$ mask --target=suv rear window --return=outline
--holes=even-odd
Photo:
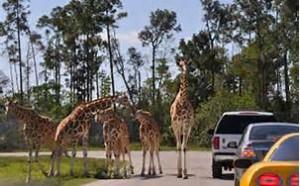
[[[251,123],[268,122],[272,122],[276,121],[275,117],[272,115],[224,115],[218,125],[218,127],[216,133],[219,134],[242,134],[245,128]]]

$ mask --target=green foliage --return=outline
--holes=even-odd
[[[255,102],[254,96],[250,93],[246,93],[241,96],[236,94],[230,93],[223,89],[217,92],[214,96],[210,98],[206,101],[201,104],[196,111],[196,123],[193,130],[192,129],[191,138],[192,142],[199,145],[199,146],[203,146],[208,147],[210,144],[210,138],[207,134],[207,131],[214,128],[223,112],[229,111],[248,110],[256,110],[258,109]]]
[[[117,168],[112,165],[107,167],[101,167],[98,169],[97,170],[94,176],[94,178],[99,179],[122,179],[129,178],[130,176],[130,168],[127,164],[126,162],[121,162],[120,165],[118,172],[116,169]]]
[[[34,162],[32,169],[32,180],[33,180],[32,184],[35,185],[79,185],[93,181],[96,179],[85,178],[83,172],[83,158],[76,158],[74,164],[74,172],[75,176],[70,178],[69,173],[69,159],[64,157],[61,162],[61,176],[59,177],[48,178],[44,176],[36,164]],[[13,185],[20,184],[20,185],[24,184],[27,174],[27,157],[2,157],[0,160],[0,183],[7,183]],[[105,167],[105,160],[101,159],[96,159],[90,158],[88,159],[89,163],[90,173],[92,176],[98,173],[98,170]],[[40,156],[39,159],[41,164],[44,169],[48,168],[50,160],[49,156]]]

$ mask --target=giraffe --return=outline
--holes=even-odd
[[[192,105],[187,97],[187,79],[188,71],[187,66],[188,64],[186,60],[183,60],[178,63],[181,68],[180,83],[180,88],[178,93],[170,108],[171,126],[176,139],[177,145],[178,156],[177,163],[177,168],[178,172],[177,177],[179,178],[183,177],[184,179],[188,178],[186,166],[186,157],[187,143],[191,130],[191,129],[194,124],[194,110]],[[183,171],[182,168],[182,150],[183,152]]]
[[[99,122],[103,124],[103,136],[105,145],[106,157],[107,162],[110,163],[111,161],[112,152],[113,152],[116,162],[116,166],[118,171],[120,155],[122,154],[123,159],[125,162],[125,154],[127,153],[129,161],[130,171],[131,169],[131,174],[134,174],[131,157],[130,146],[130,139],[128,127],[124,120],[119,116],[116,114],[113,108],[109,108],[102,111],[98,112],[95,118],[96,121]]]
[[[27,175],[26,182],[31,182],[32,157],[32,152],[35,151],[35,157],[34,161],[38,163],[38,154],[41,146],[44,145],[48,147],[54,152],[55,147],[54,138],[57,124],[49,118],[38,114],[34,109],[25,107],[18,105],[17,101],[10,100],[5,103],[6,112],[5,110],[5,115],[14,114],[17,119],[23,123],[23,132],[25,140],[28,150],[28,170]]]
[[[55,158],[57,166],[57,170],[56,175],[60,175],[60,160],[61,148],[68,145],[71,145],[72,149],[70,164],[70,175],[73,176],[74,174],[74,159],[76,155],[76,149],[80,139],[83,147],[84,167],[84,173],[87,178],[88,176],[88,169],[87,154],[88,138],[90,125],[90,121],[94,118],[95,115],[98,110],[103,110],[110,107],[115,103],[119,103],[124,105],[128,105],[128,99],[125,95],[123,96],[111,96],[98,99],[85,103],[80,104],[65,118],[60,122],[56,130],[55,139],[56,144],[59,146],[56,151]],[[51,164],[51,167],[54,167],[54,160]]]
[[[144,176],[145,168],[145,163],[146,153],[149,149],[150,155],[150,157],[148,170],[148,174],[151,175],[151,174],[156,175],[156,173],[154,161],[154,152],[155,152],[158,162],[159,169],[159,173],[162,174],[162,169],[160,161],[159,152],[159,148],[161,135],[159,130],[159,126],[152,116],[151,113],[141,110],[137,110],[135,113],[135,118],[138,122],[140,126],[139,127],[139,133],[140,139],[142,146],[143,157],[143,161],[141,173],[141,176]]]

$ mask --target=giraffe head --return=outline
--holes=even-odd
[[[120,105],[129,106],[130,105],[129,100],[126,94],[122,94],[120,95],[116,95],[114,99],[115,104],[116,103],[119,103]]]
[[[188,60],[180,60],[179,63],[178,63],[182,71],[185,72],[187,71],[187,67],[189,63]]]
[[[111,108],[106,108],[108,109],[102,110],[97,112],[95,118],[96,122],[104,123],[106,121],[114,117],[114,110],[111,106]]]
[[[12,111],[14,111],[17,105],[17,101],[15,100],[10,100],[6,101],[6,102],[4,106],[5,108],[5,115],[9,115]]]
[[[146,117],[151,117],[152,116],[150,112],[144,111],[140,109],[141,110],[137,110],[135,113],[135,119],[139,121]]]

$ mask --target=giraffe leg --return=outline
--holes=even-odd
[[[148,175],[151,175],[152,167],[152,163],[151,152],[149,148],[149,162],[148,171]]]
[[[183,179],[187,179],[188,178],[186,164],[186,159],[187,143],[190,131],[190,129],[183,131],[183,142],[182,140],[183,144],[182,142],[183,156]]]
[[[87,155],[88,151],[88,141],[86,137],[83,141],[83,150],[84,166],[84,173],[85,177],[88,177],[89,176],[88,163]]]
[[[27,183],[30,183],[31,181],[31,177],[32,163],[32,149],[33,148],[29,147],[28,158],[28,174],[26,180]]]
[[[38,160],[39,151],[40,147],[38,146],[36,146],[35,151],[35,156],[34,161],[37,162]]]
[[[58,147],[55,152],[54,156],[56,161],[56,170],[57,168],[55,175],[56,176],[60,176],[60,163],[62,152],[61,151],[61,147]],[[72,158],[71,156],[70,158]]]
[[[120,157],[120,153],[117,149],[115,152],[114,150],[115,164],[115,169],[117,173],[119,173],[119,169]]]
[[[131,153],[129,145],[128,145],[126,149],[127,154],[128,156],[130,168],[131,174],[134,174],[134,168],[132,164]]]
[[[157,144],[155,151],[156,151],[156,155],[158,163],[159,169],[159,174],[162,174],[163,173],[161,165],[159,153],[159,148]]]
[[[146,154],[146,150],[147,152],[145,145],[143,145],[143,151],[142,149],[143,157],[142,168],[141,172],[141,176],[144,176],[145,168],[145,164]]]
[[[55,166],[54,165],[54,161],[56,157],[56,149],[54,149],[51,154],[50,159],[50,168],[48,172],[48,176],[53,176],[54,174],[54,170]]]
[[[181,136],[179,132],[176,133],[177,149],[178,154],[177,161],[177,172],[178,170],[177,178],[181,178],[182,176],[182,166],[181,162],[182,156],[181,141]]]
[[[154,150],[155,150],[153,146],[154,145],[151,145],[150,152],[150,156],[152,167],[151,165],[152,175],[156,175],[155,165],[154,160]]]
[[[74,176],[74,159],[76,156],[76,146],[74,145],[72,149],[72,153],[70,163],[70,176]]]

